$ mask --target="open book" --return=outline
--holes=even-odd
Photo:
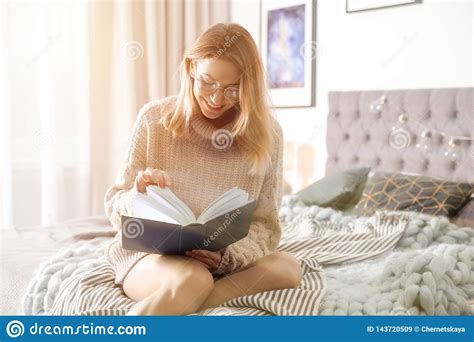
[[[194,249],[205,249],[215,251],[225,247],[247,236],[252,219],[252,215],[257,202],[249,197],[248,193],[241,189],[236,187],[231,188],[213,201],[196,217],[190,208],[168,188],[164,188],[154,185],[146,186],[146,194],[139,193],[134,196],[133,203],[133,216],[121,216],[122,234],[122,248],[158,254],[185,254],[186,251]]]

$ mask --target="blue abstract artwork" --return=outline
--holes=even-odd
[[[305,40],[305,4],[296,6],[272,10],[268,12],[267,33],[267,66],[270,82],[270,88],[299,88],[305,86],[305,66],[304,53],[302,51]]]

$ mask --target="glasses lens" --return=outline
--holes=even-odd
[[[209,82],[201,78],[198,78],[198,87],[203,91],[208,92],[212,92],[216,87],[215,83]]]
[[[237,102],[239,99],[239,89],[237,88],[226,88],[224,94],[225,97],[234,102]]]

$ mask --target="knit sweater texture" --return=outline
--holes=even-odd
[[[164,170],[170,175],[171,181],[170,189],[191,208],[196,217],[214,200],[223,193],[233,187],[238,187],[248,192],[251,198],[258,200],[247,237],[223,249],[222,259],[217,269],[212,272],[214,277],[238,271],[258,259],[275,251],[281,237],[281,229],[278,217],[278,209],[281,203],[282,185],[283,136],[281,127],[276,119],[272,120],[277,132],[274,137],[275,142],[271,151],[271,163],[263,175],[249,175],[250,165],[242,147],[232,144],[226,149],[216,143],[216,134],[231,130],[236,118],[221,127],[217,127],[200,113],[192,114],[188,134],[177,138],[158,121],[165,110],[173,110],[176,103],[176,96],[172,96],[147,103],[139,112],[126,156],[122,163],[115,182],[107,191],[104,199],[105,211],[111,223],[119,231],[107,250],[107,257],[110,263],[116,266],[117,277],[116,282],[121,284],[128,272],[137,261],[150,253],[122,249],[121,242],[120,215],[132,216],[133,212],[131,203],[135,192],[133,185],[138,172],[149,167]]]

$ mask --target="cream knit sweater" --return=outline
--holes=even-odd
[[[120,239],[120,214],[131,216],[130,204],[135,177],[139,171],[150,167],[164,170],[170,175],[171,183],[170,189],[190,207],[196,216],[217,197],[232,187],[237,186],[247,191],[253,199],[257,199],[257,205],[250,228],[249,234],[243,239],[225,248],[219,268],[212,272],[215,276],[229,273],[240,269],[252,262],[274,251],[280,240],[281,232],[278,216],[282,193],[282,169],[283,137],[281,128],[277,121],[273,120],[278,132],[271,155],[271,165],[264,176],[248,176],[250,166],[240,148],[234,144],[229,149],[217,149],[212,140],[212,136],[216,129],[231,129],[233,121],[218,128],[200,113],[191,117],[189,133],[183,137],[174,138],[158,121],[162,110],[171,110],[177,101],[175,95],[146,104],[140,111],[134,126],[131,142],[126,157],[121,166],[115,183],[106,192],[104,203],[106,213],[114,227],[119,230],[115,240]],[[108,256],[112,264],[125,258],[115,257],[116,253]],[[134,253],[144,255],[148,254],[120,249],[120,253]]]

